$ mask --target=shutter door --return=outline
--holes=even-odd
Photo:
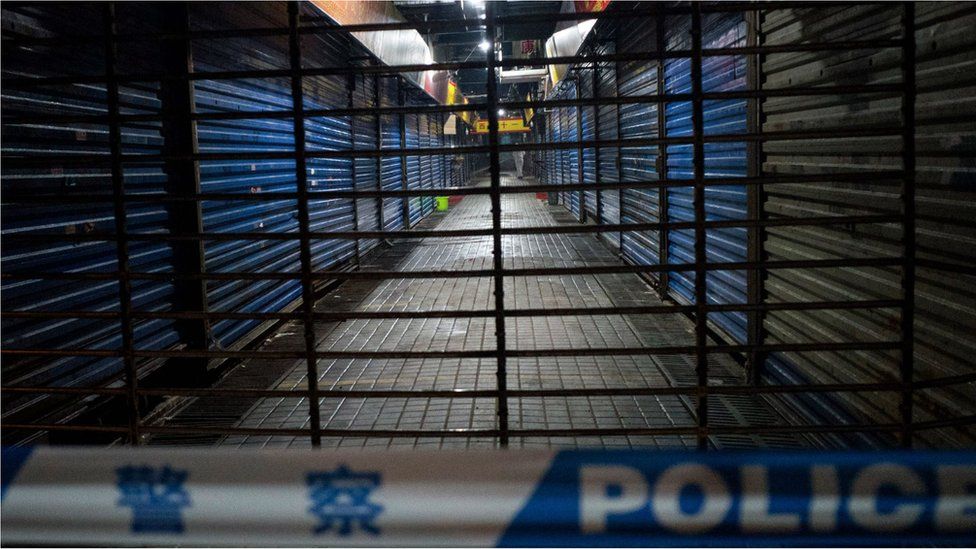
[[[746,88],[745,72],[746,62],[743,56],[706,57],[702,64],[703,91],[732,91]],[[746,129],[746,100],[712,101],[703,101],[704,127],[706,135],[745,133]],[[708,14],[702,18],[702,48],[738,47],[745,45],[745,23],[741,14]],[[745,142],[728,143],[709,143],[705,145],[705,178],[745,176],[747,167]],[[745,186],[719,186],[705,189],[706,221],[743,219],[747,216]],[[747,230],[743,228],[709,229],[706,236],[706,256],[708,262],[740,262],[746,259]],[[707,275],[707,300],[711,304],[742,303],[746,302],[746,271],[710,271]],[[693,146],[689,144],[667,146],[667,175],[669,179],[694,179]],[[665,111],[667,137],[692,136],[692,102],[670,103]],[[668,94],[691,93],[690,59],[675,59],[665,62],[665,90]],[[668,188],[668,220],[673,222],[694,221],[693,188]],[[668,263],[694,263],[694,229],[669,231]],[[668,19],[666,42],[668,50],[690,49],[690,19],[686,16]],[[745,342],[746,322],[745,313],[709,314],[710,320],[737,341]],[[669,273],[669,289],[680,301],[691,303],[694,298],[694,273],[690,271]]]
[[[657,90],[658,65],[657,61],[622,62],[618,66],[617,81],[619,96],[639,96],[655,94]],[[620,105],[620,137],[624,139],[653,138],[658,137],[658,106],[654,102]],[[656,167],[659,147],[653,146],[620,148],[620,180],[628,182],[653,181],[659,179]],[[628,189],[621,191],[621,223],[647,223],[660,221],[658,189]],[[659,262],[659,231],[624,232],[622,244],[624,256],[639,264],[654,264]],[[645,51],[656,42],[655,28],[644,20],[633,23],[623,24],[619,30],[618,43],[622,53]]]
[[[971,273],[976,263],[976,203],[971,198],[976,176],[972,159],[976,150],[976,104],[973,84],[976,7],[965,3],[920,3],[916,5],[917,81],[917,176],[916,180],[917,246],[915,332],[915,380],[923,380],[972,373],[976,354],[976,297],[971,276],[925,265],[924,260],[942,262]],[[767,55],[763,70],[768,88],[901,83],[899,48]],[[788,141],[766,143],[764,173],[780,175],[870,171],[901,168],[901,136],[804,141],[802,148]],[[902,7],[894,3],[767,13],[762,25],[768,45],[797,41],[802,28],[804,41],[899,39]],[[764,130],[823,130],[900,125],[900,93],[763,100]],[[900,212],[898,181],[837,182],[825,177],[825,183],[768,187],[766,209],[771,218],[835,215],[882,215]],[[766,249],[771,260],[853,257],[897,257],[902,253],[900,224],[862,224],[847,226],[769,228]],[[770,300],[811,301],[894,299],[900,298],[900,268],[854,268],[774,271],[765,284]],[[897,340],[899,309],[849,311],[768,312],[765,325],[770,343],[786,341]],[[859,351],[854,362],[850,353],[785,353],[772,355],[766,367],[773,381],[803,383],[867,383],[899,380],[899,353]],[[898,421],[898,398],[895,393],[850,394],[845,406],[837,398],[825,403],[798,399],[807,415],[824,408],[845,421]],[[972,410],[976,401],[976,386],[970,383],[915,392],[914,416],[917,421],[941,419],[961,410]],[[976,430],[971,426],[953,430],[919,431],[915,436],[920,446],[964,447],[976,444]],[[846,440],[853,444],[872,443],[862,438]]]
[[[613,140],[619,138],[618,125],[618,107],[614,105],[600,105],[598,109],[599,127],[601,140]],[[601,148],[600,155],[600,173],[602,182],[611,183],[620,181],[618,166],[619,156],[619,148],[615,147]],[[620,190],[605,190],[601,192],[602,224],[615,224],[620,223]],[[605,98],[616,97],[616,63],[599,64],[599,96]],[[614,247],[618,246],[620,241],[620,233],[601,233],[603,238]],[[597,55],[607,55],[615,53],[612,41],[598,49]]]

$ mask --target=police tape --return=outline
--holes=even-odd
[[[34,450],[3,450],[2,544],[145,545],[514,546],[610,546],[955,545],[976,542],[976,452],[720,452],[710,453],[635,451],[480,452],[260,451],[209,449],[94,449],[42,447]]]

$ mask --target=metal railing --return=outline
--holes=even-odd
[[[975,382],[976,373],[921,381],[914,374],[913,326],[915,271],[915,85],[914,5],[903,4],[902,39],[711,48],[702,46],[702,16],[710,12],[751,12],[809,7],[808,3],[729,3],[680,5],[539,17],[543,20],[619,19],[683,14],[691,18],[690,49],[526,59],[496,59],[497,29],[527,19],[497,16],[495,3],[487,2],[484,26],[489,47],[483,60],[425,65],[304,67],[302,37],[317,34],[416,29],[429,32],[473,27],[472,21],[435,21],[339,26],[300,16],[299,2],[288,2],[288,27],[192,31],[154,35],[118,32],[112,3],[105,6],[105,34],[4,39],[5,47],[91,42],[104,44],[105,75],[4,78],[8,90],[60,85],[105,85],[108,113],[87,115],[4,115],[3,124],[83,123],[108,124],[108,154],[4,154],[6,168],[29,168],[66,163],[109,168],[113,192],[75,195],[4,192],[5,204],[111,204],[114,212],[114,233],[3,234],[4,242],[107,242],[116,245],[117,270],[98,272],[39,272],[6,268],[2,280],[118,281],[120,310],[4,310],[4,319],[117,319],[122,340],[118,349],[4,347],[4,358],[104,357],[122,359],[121,386],[74,387],[3,384],[3,394],[120,398],[125,400],[127,425],[85,424],[39,416],[34,421],[3,421],[3,430],[116,433],[136,445],[148,434],[284,435],[309,438],[314,446],[324,437],[495,437],[503,447],[511,438],[541,436],[694,435],[703,450],[712,436],[748,433],[892,433],[908,448],[919,431],[976,424],[976,414],[921,421],[912,415],[915,392]],[[282,77],[290,80],[292,108],[266,111],[188,113],[191,122],[261,119],[293,119],[292,151],[133,154],[123,151],[121,127],[134,122],[159,122],[181,114],[125,114],[119,106],[119,86],[134,82],[227,80]],[[900,83],[706,92],[702,85],[702,63],[709,57],[884,48],[901,50]],[[844,173],[705,178],[706,143],[751,143],[759,147],[771,141],[880,136],[902,137],[902,168]],[[705,133],[703,107],[705,101],[851,94],[901,95],[902,124],[820,131],[764,131],[759,126],[734,135]],[[581,65],[688,58],[692,92],[592,98],[500,101],[494,76],[496,69],[520,66]],[[500,144],[497,110],[664,104],[691,101],[694,132],[689,136]],[[692,179],[503,186],[499,157],[502,152],[674,146],[692,146],[694,171]],[[714,262],[706,257],[706,233],[715,229],[870,224],[898,224],[903,235],[901,255],[835,259],[769,260],[758,254],[748,261]],[[705,219],[706,188],[739,186],[769,188],[777,185],[866,180],[900,186],[901,212],[802,218]],[[521,193],[689,188],[693,191],[694,220],[561,226],[503,227],[502,197]],[[778,270],[890,266],[902,270],[902,298],[852,301],[792,302],[707,303],[707,272],[724,271],[772,272]],[[591,234],[646,231],[694,231],[694,262],[517,268],[504,266],[503,237],[518,235]],[[325,75],[394,75],[423,70],[455,70],[488,68],[486,101],[464,105],[381,106],[305,109],[302,82]],[[486,141],[453,147],[353,150],[307,150],[305,121],[313,117],[378,116],[481,111],[490,123]],[[503,283],[508,277],[664,273],[694,273],[693,303],[617,307],[507,308]],[[506,319],[580,315],[672,315],[680,312],[694,318],[694,345],[512,350],[506,339]],[[885,382],[772,385],[752,383],[735,386],[709,384],[710,356],[869,350],[899,353],[899,379]],[[625,356],[630,355],[694,355],[695,386],[523,389],[509,387],[508,359],[532,357]],[[402,158],[444,154],[489,155],[489,186],[393,190],[310,190],[306,181],[308,159]],[[893,340],[807,343],[727,342],[713,339],[707,317],[714,312],[900,310],[899,337]],[[491,228],[314,231],[309,220],[309,201],[329,199],[410,198],[447,195],[487,196],[491,203]],[[694,401],[694,425],[668,427],[531,429],[510,427],[509,400],[528,397],[618,396],[684,396]],[[461,271],[427,270],[315,270],[310,242],[317,239],[416,239],[491,236],[492,267]],[[316,322],[358,319],[406,319],[491,318],[496,326],[495,348],[471,351],[325,351],[318,349]],[[752,395],[892,392],[900,396],[897,420],[838,424],[710,425],[708,409],[711,399],[725,395]],[[491,278],[495,305],[489,309],[402,311],[315,311],[316,287],[322,281],[461,278]],[[126,74],[118,71],[116,44],[140,41],[191,41],[274,36],[288,38],[289,67],[261,70]],[[437,390],[326,389],[318,386],[320,359],[396,359],[484,358],[496,361],[495,389]],[[322,425],[320,400],[336,398],[494,398],[498,425],[491,429],[334,429]],[[194,163],[237,159],[293,161],[297,192],[241,193],[129,193],[125,187],[125,167],[164,162]],[[298,241],[301,267],[297,272],[142,272],[130,266],[130,242]],[[302,300],[298,310],[257,312],[132,310],[131,282],[180,280],[300,281]],[[126,226],[127,205],[294,200],[299,227],[292,232],[206,232],[134,233]],[[134,322],[161,319],[301,321],[304,349],[290,351],[137,348],[133,336]],[[140,369],[146,360],[178,358],[303,360],[308,387],[294,390],[140,386]],[[169,425],[149,422],[139,404],[148,397],[304,398],[308,407],[308,426],[298,429]]]

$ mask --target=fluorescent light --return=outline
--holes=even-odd
[[[487,52],[490,46],[489,42],[485,40],[481,42],[478,46],[483,52]]]

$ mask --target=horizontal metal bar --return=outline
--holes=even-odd
[[[903,386],[898,382],[879,383],[838,384],[758,385],[737,385],[706,386],[700,389],[711,395],[727,395],[732,396],[770,394],[878,392],[902,391]],[[513,398],[552,398],[556,397],[579,398],[602,396],[669,396],[697,394],[700,390],[696,384],[686,386],[525,389],[507,389],[506,393]],[[496,398],[499,392],[495,389],[423,390],[371,389],[320,389],[316,392],[323,398]],[[149,396],[249,398],[308,398],[308,391],[302,390],[199,388],[139,388],[137,394]],[[91,396],[117,396],[125,394],[125,388],[37,387],[27,387],[10,386],[0,388],[2,392],[12,394],[53,394]]]
[[[902,84],[871,84],[859,85],[707,92],[702,95],[704,100],[725,100],[759,98],[822,96],[828,95],[886,93],[900,93],[904,90]],[[693,94],[679,93],[610,97],[563,99],[547,99],[524,101],[500,102],[497,107],[512,110],[558,108],[562,107],[619,105],[683,102],[691,101]],[[457,105],[445,105],[383,106],[354,108],[344,107],[304,110],[306,118],[365,116],[382,116],[402,114],[423,114],[480,111],[487,109],[486,103],[469,103]],[[4,124],[50,123],[107,123],[111,116],[107,114],[67,115],[41,114],[37,115],[8,115],[1,118]],[[213,121],[264,119],[291,119],[295,113],[291,110],[268,110],[262,111],[206,112],[189,113],[189,118],[198,122]],[[160,121],[173,117],[161,112],[148,114],[122,114],[117,117],[121,123]]]
[[[706,187],[731,186],[848,182],[865,182],[894,181],[904,176],[901,170],[824,174],[776,175],[758,177],[706,178]],[[582,190],[646,190],[664,188],[692,187],[695,181],[686,179],[665,179],[650,181],[558,184],[552,185],[513,185],[501,186],[499,191],[503,194],[531,194],[543,192],[562,192]],[[405,198],[417,196],[465,196],[488,195],[492,190],[488,187],[443,187],[445,188],[377,191],[355,190],[325,191],[308,191],[308,200],[325,200],[345,198]],[[271,192],[267,193],[227,193],[171,194],[149,193],[128,194],[123,198],[127,202],[139,203],[146,202],[231,201],[270,201],[297,200],[298,194],[293,192]],[[112,195],[87,193],[83,194],[18,194],[7,192],[0,197],[1,203],[89,203],[112,202]]]
[[[391,158],[484,153],[490,152],[491,147],[484,145],[406,149],[362,150],[317,150],[300,153],[293,151],[279,151],[232,153],[204,153],[181,155],[149,154],[130,154],[121,156],[121,161],[126,164],[157,164],[162,161],[215,161],[238,160],[291,160],[298,156],[309,158]],[[705,143],[719,143],[760,142],[794,140],[812,140],[875,137],[900,135],[902,130],[898,125],[861,128],[848,128],[844,130],[786,131],[772,131],[759,133],[717,134],[704,136]],[[695,140],[693,136],[679,137],[610,139],[561,142],[532,142],[498,145],[499,152],[564,150],[584,148],[610,147],[627,148],[690,144]],[[4,161],[14,168],[21,167],[49,166],[53,164],[94,165],[104,165],[112,159],[111,155],[103,154],[99,155],[88,154],[84,155],[63,155],[7,156]]]
[[[753,345],[708,345],[706,352],[712,354],[752,352],[802,352],[890,350],[900,348],[901,343],[897,341],[882,341],[878,342],[846,342],[788,343]],[[697,347],[691,346],[576,348],[534,349],[505,349],[505,357],[513,358],[653,355],[676,355],[695,354]],[[499,352],[492,350],[446,351],[314,351],[315,359],[403,359],[496,358]],[[302,359],[308,355],[303,351],[239,351],[217,350],[151,350],[135,349],[132,353],[134,357],[151,358],[175,358]],[[91,349],[37,349],[33,348],[17,349],[6,348],[0,350],[0,354],[11,356],[43,356],[66,357],[84,356],[99,357],[122,357],[122,351]]]
[[[705,306],[706,312],[832,310],[895,308],[902,306],[901,300],[868,300],[862,301],[789,302],[745,304],[710,304]],[[661,305],[660,306],[582,307],[546,309],[506,309],[504,317],[614,315],[663,314],[678,314],[694,312],[697,307],[677,305]],[[337,321],[359,319],[416,319],[439,318],[487,318],[495,316],[495,310],[478,310],[380,311],[317,312],[312,315],[315,320],[326,321]],[[131,316],[137,319],[201,319],[224,320],[295,320],[303,318],[302,313],[266,312],[174,311],[132,311]],[[6,318],[47,319],[82,318],[117,320],[118,312],[94,311],[3,311]]]
[[[710,271],[766,269],[795,269],[873,267],[884,267],[900,265],[900,258],[880,257],[876,258],[825,259],[819,260],[787,260],[756,262],[723,262],[707,263],[703,268]],[[514,277],[527,276],[555,276],[642,273],[694,271],[695,263],[676,263],[663,265],[612,265],[577,267],[515,268],[501,269],[501,275]],[[371,279],[470,278],[495,276],[496,272],[492,269],[474,269],[445,271],[439,270],[372,271],[367,270],[314,272],[311,276],[313,280]],[[301,275],[297,273],[251,273],[247,272],[165,273],[132,272],[128,275],[131,280],[156,280],[160,281],[204,279],[209,280],[299,280]],[[47,272],[17,273],[2,272],[0,279],[11,280],[116,280],[119,273],[69,273]]]
[[[890,223],[900,223],[904,217],[898,214],[884,215],[832,216],[801,218],[781,218],[757,220],[722,220],[708,221],[701,224],[707,229],[818,226]],[[498,230],[503,236],[524,235],[575,234],[661,230],[682,230],[695,228],[695,222],[660,222],[656,223],[632,223],[588,225],[522,227],[503,227]],[[405,238],[412,239],[487,236],[495,234],[491,228],[479,229],[416,230],[398,231],[349,231],[309,232],[308,237],[314,239],[382,239]],[[124,238],[128,241],[162,242],[179,241],[236,241],[249,240],[296,241],[303,237],[298,232],[240,232],[233,233],[175,234],[151,233],[127,233]],[[15,233],[0,235],[4,241],[11,242],[104,241],[116,241],[118,235],[101,233],[56,234]]]
[[[670,427],[527,429],[509,428],[506,432],[511,437],[623,436],[661,436],[698,434],[699,428],[695,426],[676,426]],[[324,437],[340,437],[363,438],[373,437],[392,438],[497,438],[502,432],[497,429],[405,430],[377,429],[326,429],[317,431]],[[140,432],[160,434],[195,434],[257,436],[284,436],[307,437],[312,433],[309,429],[185,426],[169,425],[143,425]],[[901,423],[876,423],[870,424],[814,425],[768,425],[761,428],[763,434],[820,434],[866,432],[887,432],[901,430]],[[45,431],[110,432],[124,433],[128,428],[102,425],[77,425],[50,423],[1,423],[0,428]],[[756,426],[737,426],[711,425],[703,430],[710,436],[728,434],[756,434]],[[966,416],[950,420],[918,423],[914,428],[921,429],[950,425],[968,425],[976,422],[976,416]]]

